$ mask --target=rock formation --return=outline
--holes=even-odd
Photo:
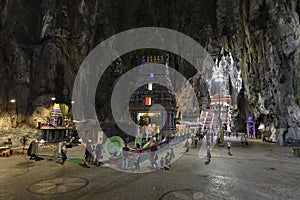
[[[236,0],[232,1],[222,0],[209,1],[205,0],[172,1],[160,0],[147,1],[139,0],[124,1],[118,0],[89,1],[85,0],[50,0],[44,1],[1,0],[0,5],[0,75],[1,79],[0,92],[0,101],[1,129],[21,128],[25,125],[35,127],[37,123],[44,119],[42,109],[49,109],[52,102],[50,97],[55,96],[57,101],[71,106],[71,96],[74,79],[81,63],[91,50],[102,41],[115,34],[135,27],[155,26],[173,29],[188,35],[200,43],[213,57],[217,58],[221,48],[231,52],[237,68],[242,70],[243,87],[238,97],[239,120],[240,130],[244,130],[247,117],[251,115],[257,123],[273,124],[280,134],[285,134],[285,138],[299,139],[300,69],[299,38],[300,32],[299,27],[300,0],[283,1],[279,0]],[[137,56],[149,52],[157,52],[154,50],[143,50],[124,55],[108,69],[101,79],[105,87],[98,89],[96,106],[99,119],[108,123],[113,122],[110,110],[110,93],[118,76],[139,63],[141,57]],[[175,55],[171,55],[169,64],[189,78],[195,75],[195,70],[181,58]],[[16,103],[11,103],[10,99],[16,99]]]

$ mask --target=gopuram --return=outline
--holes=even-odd
[[[169,136],[176,131],[176,112],[177,112],[175,95],[172,92],[172,85],[169,77],[168,64],[168,55],[161,55],[159,56],[143,56],[141,65],[139,67],[139,78],[136,83],[137,88],[131,96],[129,103],[129,110],[131,118],[140,126],[138,133],[142,134],[143,138],[147,140],[152,137],[156,137],[158,141]],[[140,88],[139,86],[146,81],[147,79],[147,84],[143,84]],[[150,67],[146,64],[155,64]]]

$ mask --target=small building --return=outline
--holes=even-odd
[[[79,138],[78,134],[74,127],[72,123],[69,119],[64,119],[64,117],[61,111],[60,106],[58,103],[54,103],[53,107],[51,111],[51,116],[49,121],[47,125],[43,125],[40,127],[41,133],[40,139],[46,142],[52,143],[53,142],[58,142],[64,140],[69,141],[73,136],[77,139]]]
[[[69,141],[72,137],[72,136],[76,135],[76,131],[74,131],[73,127],[57,126],[46,125],[41,127],[41,140],[43,140],[46,142],[56,142],[60,141],[65,140]]]
[[[172,87],[170,79],[167,64],[168,66],[168,56],[149,56],[146,61],[144,57],[140,66],[139,74],[140,74],[138,82],[135,84],[140,85],[147,79],[148,83],[143,85],[136,90],[131,96],[129,103],[129,111],[132,119],[139,124],[141,128],[140,132],[144,138],[149,138],[153,135],[161,134],[163,137],[172,133],[176,131],[176,115],[177,111],[175,95],[171,91]],[[153,105],[157,104],[163,107],[165,112],[162,112],[161,107],[153,106]],[[150,68],[146,64],[156,64],[158,65]],[[156,81],[151,82],[151,78]]]

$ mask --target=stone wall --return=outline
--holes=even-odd
[[[299,79],[300,64],[299,59],[299,19],[300,3],[296,0],[283,1],[279,0],[217,0],[213,1],[202,0],[174,1],[158,0],[147,1],[141,0],[133,0],[129,1],[115,0],[92,1],[82,0],[43,0],[39,1],[3,0],[0,4],[0,75],[2,83],[0,87],[0,115],[7,125],[11,120],[10,113],[16,112],[16,122],[12,122],[9,126],[13,127],[25,124],[35,128],[37,121],[32,120],[34,114],[42,107],[48,108],[51,103],[51,97],[55,96],[58,102],[62,102],[70,105],[73,82],[80,65],[84,58],[97,44],[116,33],[132,28],[148,26],[156,26],[170,28],[186,34],[198,41],[215,59],[222,48],[231,52],[237,67],[242,70],[243,88],[238,98],[239,118],[240,130],[244,129],[247,116],[252,115],[257,123],[262,122],[266,124],[274,123],[275,127],[285,129],[289,126],[288,120],[300,120],[288,111],[296,111],[299,107],[300,84]],[[113,122],[110,112],[110,92],[118,76],[139,63],[140,58],[147,50],[133,52],[123,56],[107,71],[101,80],[105,87],[98,89],[96,106],[100,121]],[[181,58],[175,55],[170,56],[170,66],[178,70],[188,78],[195,76],[195,71]],[[17,100],[14,106],[9,101],[13,98]],[[156,54],[156,49],[151,51]],[[298,98],[298,104],[295,103]]]

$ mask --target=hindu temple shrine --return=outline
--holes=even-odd
[[[135,84],[137,89],[135,91],[131,96],[129,103],[129,110],[132,120],[136,122],[141,128],[139,131],[142,136],[147,139],[158,134],[164,137],[172,133],[176,130],[176,112],[177,112],[175,95],[172,92],[172,86],[171,82],[169,78],[168,63],[168,55],[161,55],[159,56],[151,56],[143,57],[141,65],[139,67],[139,73],[140,75],[138,80]],[[146,79],[147,84],[141,84],[145,82]],[[149,64],[153,66],[151,68]]]

